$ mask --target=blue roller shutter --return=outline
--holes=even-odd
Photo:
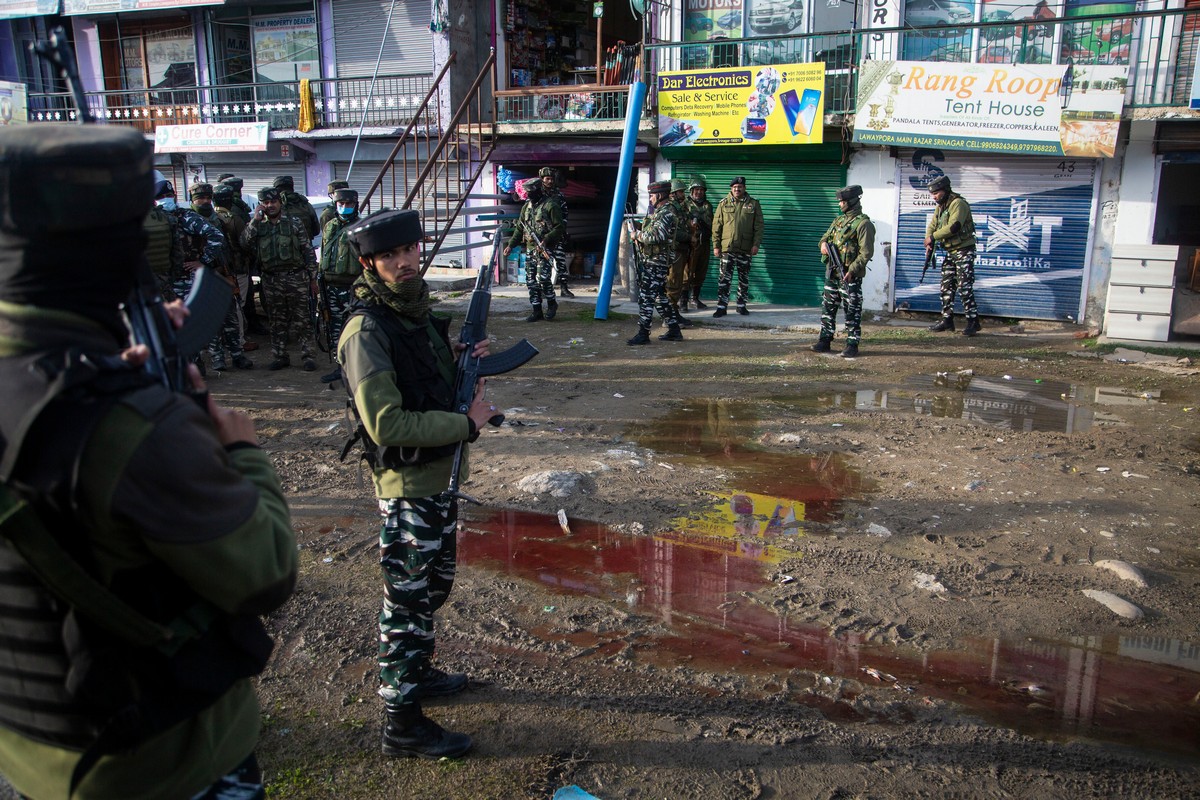
[[[982,315],[1036,319],[1075,320],[1079,316],[1089,263],[1091,223],[1094,217],[1094,192],[1098,164],[1096,160],[983,155],[956,151],[901,151],[898,172],[900,199],[895,282],[895,308],[922,311],[940,311],[940,271],[932,267],[923,284],[919,282],[924,263],[924,235],[934,205],[926,188],[930,178],[943,173],[949,177],[955,190],[970,203],[977,230],[977,249],[975,295]]]

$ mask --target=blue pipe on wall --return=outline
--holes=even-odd
[[[607,234],[595,314],[594,318],[598,320],[607,319],[613,282],[616,271],[620,236],[635,151],[640,120],[647,92],[647,85],[641,81],[631,84],[627,106],[627,112],[610,219]]]

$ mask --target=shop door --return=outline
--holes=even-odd
[[[896,309],[940,312],[939,292],[940,271],[932,267],[922,283],[925,232],[934,205],[926,188],[929,180],[942,173],[949,177],[954,189],[970,203],[976,227],[977,243],[975,294],[982,315],[1038,319],[1075,320],[1079,318],[1089,262],[1097,163],[1094,159],[1047,158],[1016,156],[989,156],[956,151],[902,150],[898,171],[900,202],[896,257]]]
[[[819,254],[819,240],[839,211],[835,193],[845,182],[847,169],[839,163],[819,162],[763,164],[677,161],[672,174],[687,181],[694,175],[703,175],[708,185],[708,199],[715,206],[728,193],[730,180],[737,175],[746,177],[748,194],[761,202],[765,223],[763,243],[751,266],[750,293],[752,302],[804,306],[820,306],[824,275]],[[703,296],[715,297],[719,269],[718,260],[710,255],[710,265]]]
[[[281,175],[290,175],[298,192],[305,193],[305,172],[303,164],[293,161],[270,163],[235,163],[205,162],[205,172],[208,182],[215,183],[218,175],[232,173],[243,180],[242,194],[245,201],[253,208],[257,202],[257,193],[259,189],[272,186],[275,178]],[[323,186],[315,192],[306,192],[309,196],[323,192]]]

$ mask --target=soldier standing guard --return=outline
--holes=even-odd
[[[329,336],[335,350],[345,323],[349,308],[354,299],[352,285],[363,270],[358,256],[345,235],[347,228],[359,220],[357,190],[342,188],[334,192],[336,216],[325,225],[322,231],[322,243],[319,270],[324,303],[329,313]],[[321,377],[322,383],[332,383],[343,378],[340,361],[332,371]]]
[[[651,211],[642,224],[641,229],[632,235],[634,243],[641,253],[641,269],[638,278],[639,329],[637,334],[626,342],[630,345],[643,345],[648,343],[655,308],[668,326],[668,331],[658,339],[668,341],[680,341],[684,338],[680,329],[678,312],[669,303],[666,291],[667,274],[673,260],[677,229],[676,207],[668,199],[671,188],[671,181],[664,180],[649,184],[648,190],[652,205]]]
[[[238,342],[243,350],[256,349],[258,344],[245,342],[246,324],[243,298],[248,298],[252,285],[250,271],[254,254],[246,252],[242,239],[246,224],[233,208],[235,201],[235,193],[232,187],[226,184],[219,183],[213,187],[213,203],[216,215],[222,223],[228,245],[229,269],[236,283],[236,293],[238,321]]]
[[[318,218],[311,204],[305,196],[295,191],[293,177],[286,175],[282,175],[275,178],[272,186],[278,191],[282,205],[282,211],[285,216],[292,217],[301,222],[310,240],[320,234],[321,230]]]
[[[549,167],[542,167],[538,173],[544,195],[548,197],[553,197],[559,202],[564,230],[563,236],[559,241],[553,251],[555,264],[553,282],[563,297],[574,297],[568,286],[569,265],[565,248],[567,240],[568,208],[565,196],[559,187],[556,169]]]
[[[681,327],[690,327],[692,323],[681,316],[680,310],[687,310],[688,305],[685,291],[685,275],[690,258],[691,244],[691,237],[686,194],[686,183],[681,179],[671,179],[671,190],[670,201],[674,207],[676,218],[675,254],[670,265],[666,285],[667,296]]]
[[[685,303],[686,293],[690,292],[696,309],[703,310],[708,307],[700,300],[700,293],[708,272],[713,222],[713,207],[706,197],[707,186],[703,177],[694,177],[689,186],[688,209],[689,226],[691,235],[691,250],[684,281]]]
[[[323,233],[327,224],[332,220],[338,217],[336,194],[338,191],[351,188],[346,180],[339,180],[330,181],[327,186],[327,194],[331,202],[323,211],[318,220],[318,228]]]
[[[243,234],[243,245],[256,254],[262,271],[264,298],[268,305],[272,353],[273,359],[267,369],[277,370],[290,366],[289,343],[299,342],[305,372],[316,370],[313,321],[309,312],[308,301],[313,270],[316,264],[309,237],[299,220],[284,215],[279,191],[273,188],[263,188],[258,191],[259,204]]]
[[[949,178],[942,174],[930,181],[928,188],[937,205],[928,225],[925,243],[927,256],[933,251],[935,244],[940,244],[946,253],[942,261],[940,293],[942,308],[942,318],[929,328],[934,332],[954,331],[953,307],[955,294],[960,293],[966,320],[963,336],[975,336],[981,329],[978,319],[978,311],[973,289],[976,252],[975,226],[969,203],[960,195],[953,192]]]
[[[514,246],[524,245],[526,249],[526,281],[530,303],[533,309],[525,321],[552,320],[556,316],[557,310],[552,273],[554,266],[553,250],[561,240],[565,231],[560,204],[557,198],[545,196],[540,178],[530,178],[523,183],[528,198],[520,213],[515,229],[503,251],[506,258]],[[543,316],[541,301],[546,299],[546,311]]]
[[[861,209],[862,187],[856,184],[839,190],[836,194],[841,211],[820,241],[820,248],[826,271],[822,302],[821,330],[818,341],[809,348],[818,353],[830,351],[836,328],[836,316],[839,305],[844,309],[847,345],[840,355],[844,358],[857,358],[861,334],[861,317],[863,301],[862,281],[873,252],[875,229],[870,219]],[[830,248],[836,248],[843,270],[839,272],[830,256]]]
[[[732,178],[729,194],[719,202],[714,212],[712,234],[714,246],[713,254],[720,259],[720,275],[718,283],[718,302],[714,317],[719,318],[726,315],[733,274],[736,269],[738,282],[736,311],[739,315],[749,314],[746,304],[749,292],[749,271],[752,257],[757,255],[763,238],[764,220],[761,206],[758,201],[747,194],[744,176]]]

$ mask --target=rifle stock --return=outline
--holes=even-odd
[[[475,345],[487,338],[486,327],[490,311],[492,271],[500,248],[500,229],[498,225],[493,235],[493,246],[491,256],[486,264],[482,265],[473,290],[459,340],[465,346],[459,357],[454,393],[454,411],[466,414],[474,400],[476,387],[480,378],[506,373],[521,367],[540,352],[525,338],[504,352],[481,358],[472,355]],[[478,501],[459,490],[461,465],[464,443],[460,441],[455,451],[450,482],[445,494],[478,504]],[[504,421],[504,414],[497,414],[489,419],[489,424],[499,427]]]
[[[936,262],[935,250],[932,248],[928,248],[923,270],[918,284],[923,284],[924,278],[929,270]]]

